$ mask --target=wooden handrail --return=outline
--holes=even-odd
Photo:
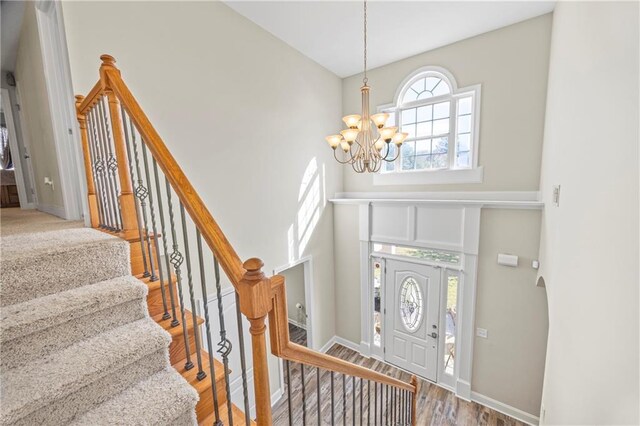
[[[294,343],[289,340],[287,304],[284,277],[277,275],[270,278],[273,298],[273,308],[269,314],[269,322],[271,349],[273,354],[284,359],[327,370],[385,384],[414,393],[416,390],[416,386],[375,371],[332,356],[320,353]]]
[[[170,152],[133,95],[124,82],[112,56],[102,54],[99,80],[86,97],[77,97],[76,109],[83,134],[83,146],[85,153],[85,167],[91,168],[88,152],[85,115],[105,94],[108,98],[111,119],[118,121],[113,127],[116,146],[119,163],[119,179],[122,185],[122,194],[133,200],[129,170],[124,149],[120,111],[120,106],[124,109],[193,222],[238,293],[239,309],[250,322],[254,368],[254,380],[257,420],[259,426],[271,426],[271,409],[265,333],[267,317],[270,325],[270,339],[272,353],[280,358],[388,385],[411,393],[414,400],[413,424],[415,425],[415,406],[418,384],[415,376],[407,383],[389,376],[307,348],[293,343],[289,339],[285,285],[284,277],[279,275],[267,279],[262,272],[263,262],[256,258],[242,262],[200,197]],[[87,169],[90,205],[93,196],[95,205],[95,189],[91,173]],[[97,207],[91,210],[93,225],[97,212]],[[134,212],[131,208],[128,216],[133,216]]]

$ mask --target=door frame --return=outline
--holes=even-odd
[[[21,154],[18,144],[16,129],[13,113],[13,105],[11,101],[9,90],[6,88],[1,88],[0,92],[2,100],[2,105],[7,125],[9,136],[9,147],[14,157],[14,168],[19,199],[20,207],[22,209],[33,209],[35,206],[34,202],[28,202],[27,189],[32,189],[26,187],[24,176],[24,172],[29,173],[29,171],[22,171]],[[35,193],[32,195],[35,201]]]
[[[80,149],[79,127],[77,123],[68,51],[60,2],[49,0],[36,0],[35,9],[48,97],[56,149],[56,153],[63,199],[64,218],[70,220],[76,220],[84,217],[85,223],[89,221],[88,205],[86,198],[86,185],[82,157]]]

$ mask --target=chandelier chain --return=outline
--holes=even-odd
[[[366,85],[368,81],[367,72],[367,2],[368,1],[364,0],[364,74],[363,83]]]

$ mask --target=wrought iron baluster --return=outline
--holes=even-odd
[[[143,263],[144,272],[143,273],[143,277],[148,277],[150,276],[146,254],[143,235],[141,222],[140,201],[136,193],[138,191],[134,191],[136,198],[135,209],[139,240]],[[134,181],[135,173],[134,173],[132,153],[131,148],[131,140],[129,136],[129,131],[126,122],[127,118],[130,119],[121,105],[121,115],[123,123],[122,124],[124,130],[126,150],[129,161],[129,169],[132,181]],[[164,292],[163,294],[163,302],[164,300]],[[166,311],[166,305],[165,307],[165,313]],[[149,179],[147,179],[148,183]]]
[[[152,164],[153,164],[156,193],[158,201],[158,209],[162,234],[162,243],[165,256],[165,264],[166,268],[169,294],[172,322],[170,323],[171,327],[178,326],[180,323],[177,318],[174,291],[174,286],[170,263],[170,257],[168,249],[167,236],[165,225],[164,211],[163,206],[159,175],[156,159],[152,157]],[[158,262],[161,262],[158,257]]]
[[[247,370],[245,351],[243,324],[243,317],[239,307],[240,303],[238,292],[234,292],[236,304],[236,317],[238,332],[239,347],[241,366],[241,373],[243,389],[243,397],[246,426],[250,426],[251,422],[250,415],[250,411],[248,387]]]
[[[102,114],[99,115],[103,134],[103,142],[105,146],[105,152],[107,156],[106,162],[108,179],[111,185],[112,201],[114,224],[114,231],[120,231],[122,222],[120,205],[119,202],[119,193],[117,173],[118,165],[117,160],[113,153],[111,136],[108,127],[108,118],[104,107],[105,97],[103,96],[98,103],[100,112]]]
[[[207,301],[208,301],[206,285],[206,276],[202,253],[202,239],[199,231],[196,227],[196,238],[199,257],[199,262],[201,286],[203,305],[203,311],[205,319],[205,325],[208,354],[208,359],[210,371],[211,388],[214,405],[214,412],[215,420],[214,425],[223,425],[220,419],[219,404],[217,393],[217,384],[215,378],[215,365],[213,355],[213,346],[208,305]]]
[[[360,426],[364,425],[363,424],[363,416],[364,412],[363,399],[363,378],[360,378]]]
[[[343,374],[342,379],[343,400],[343,426],[346,426],[346,375]]]
[[[99,222],[99,228],[106,228],[106,222],[104,208],[104,193],[101,187],[101,182],[99,174],[97,170],[98,160],[98,156],[95,135],[95,125],[93,117],[93,108],[88,111],[86,115],[88,143],[91,162],[91,170],[93,175],[97,193],[96,199],[97,199]]]
[[[316,368],[317,378],[316,377],[317,384],[316,382],[317,388],[317,417],[318,425],[321,425],[321,388],[320,381],[321,377],[320,370],[317,366]]]
[[[195,343],[196,359],[198,368],[198,372],[196,376],[198,380],[203,380],[207,376],[202,367],[202,361],[200,335],[198,328],[197,316],[195,309],[195,298],[189,246],[188,231],[186,223],[186,218],[184,206],[180,202],[180,209],[184,246],[187,274],[187,279],[191,308],[193,327],[193,335]]]
[[[227,338],[224,317],[224,312],[221,289],[221,279],[218,261],[214,254],[213,258],[214,262],[214,271],[216,290],[217,303],[218,307],[220,333],[220,339],[217,352],[222,356],[225,379],[225,389],[228,397],[231,395],[229,373],[230,374],[228,357],[232,349],[232,344]],[[227,404],[228,416],[230,426],[233,426],[232,411],[232,404]]]
[[[170,272],[166,271],[169,276],[165,279],[163,271],[160,264],[160,252],[158,239],[162,237],[158,235],[157,229],[153,193],[150,186],[151,182],[149,170],[146,144],[141,139],[143,161],[147,185],[149,186],[149,204],[152,229],[154,235],[153,242],[153,247],[155,248],[156,260],[158,263],[158,272],[160,280],[161,297],[164,311],[163,316],[165,320],[170,318],[168,311],[167,303],[164,284],[166,282],[169,286],[171,282]],[[151,256],[151,264],[153,270],[153,256]],[[201,257],[201,252],[199,252],[199,256]],[[153,271],[152,273],[152,279],[153,277]]]
[[[378,424],[377,420],[377,416],[378,388],[378,383],[376,382],[374,382],[374,425],[376,425]]]
[[[390,399],[389,392],[389,386],[387,385],[385,385],[385,397],[386,395],[385,404],[385,422],[388,426],[389,424],[389,403]]]
[[[306,426],[306,400],[305,383],[304,364],[300,364],[301,372],[301,381],[302,403],[303,425],[304,426]]]
[[[135,166],[137,173],[137,184],[134,189],[134,193],[140,204],[142,212],[143,224],[143,235],[145,239],[145,244],[150,266],[150,281],[154,281],[158,280],[156,273],[153,256],[149,231],[146,199],[150,196],[150,191],[145,187],[141,170],[138,150],[137,146],[136,133],[135,129],[130,121],[133,146],[132,150],[134,154]],[[141,139],[141,144],[146,154],[146,148],[144,143]],[[146,162],[146,155],[143,155]]]
[[[330,373],[330,379],[331,399],[331,426],[335,426],[335,410],[334,389],[334,373],[332,370]]]
[[[367,379],[367,425],[369,426],[371,423],[371,381]]]
[[[355,426],[356,422],[356,380],[355,376],[352,376],[352,425]]]
[[[105,214],[104,230],[113,231],[116,229],[113,225],[114,220],[113,217],[110,187],[108,180],[103,140],[100,125],[98,106],[97,105],[90,111],[93,117],[94,131],[94,138],[97,155],[96,170],[100,177],[101,184],[103,195],[103,207]]]
[[[394,387],[392,387],[392,396],[391,394],[392,402],[391,408],[392,410],[392,423],[393,425],[397,425],[396,420],[396,405],[397,389]]]
[[[285,360],[286,374],[286,380],[288,403],[288,410],[289,426],[293,426],[293,417],[291,399],[292,398],[291,391],[291,382],[290,378],[291,374],[290,369],[290,364],[289,360]]]
[[[180,266],[183,264],[184,259],[178,248],[178,242],[175,230],[175,222],[172,205],[171,187],[168,180],[165,175],[165,183],[166,187],[168,208],[170,221],[170,226],[172,238],[172,252],[168,258],[173,266],[177,281],[179,301],[181,313],[181,318],[185,348],[186,361],[184,368],[189,371],[194,366],[191,360],[191,351],[187,326],[182,286],[182,279]],[[196,325],[194,324],[194,329]]]

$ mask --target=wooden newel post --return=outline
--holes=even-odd
[[[91,159],[86,119],[85,115],[80,113],[79,109],[80,105],[84,99],[84,96],[80,95],[76,95],[76,112],[80,130],[83,155],[86,180],[87,184],[87,191],[90,220],[92,228],[97,228],[100,224],[98,207]]]
[[[115,59],[109,55],[101,55],[102,64],[100,70],[101,80],[108,100],[115,154],[117,160],[118,174],[120,185],[120,205],[123,224],[123,230],[125,234],[132,233],[133,236],[138,235],[138,227],[136,215],[135,196],[133,192],[132,179],[130,173],[129,160],[127,156],[126,146],[120,102],[115,94],[109,86],[109,74],[115,73],[119,76],[120,72],[115,65]]]
[[[238,289],[241,312],[250,320],[250,331],[252,338],[252,349],[254,369],[254,385],[256,404],[257,426],[268,426],[272,425],[271,408],[271,397],[270,393],[266,341],[266,319],[273,305],[272,301],[270,280],[262,273],[263,262],[255,257],[244,262],[243,266],[246,271],[241,281]]]
[[[417,424],[417,406],[419,390],[420,390],[419,383],[416,376],[412,375],[410,382],[414,387],[413,402],[412,406],[411,419],[412,426],[416,426]]]

